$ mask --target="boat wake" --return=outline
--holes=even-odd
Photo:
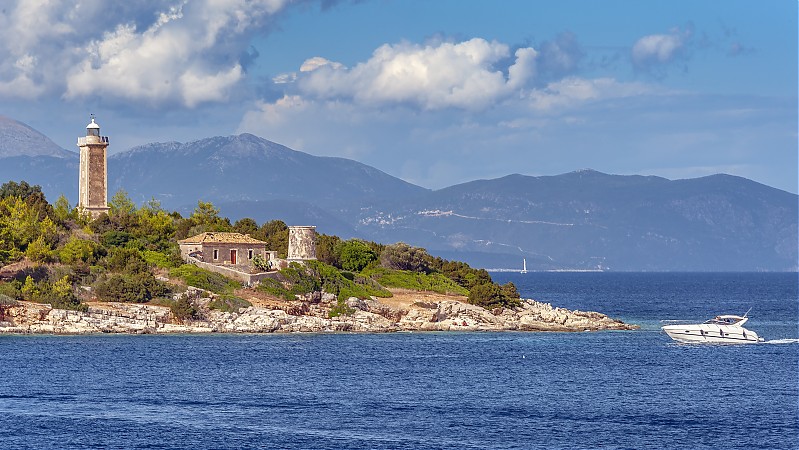
[[[763,343],[770,344],[792,344],[799,343],[799,339],[793,339],[790,338],[786,339],[782,339],[768,340]]]

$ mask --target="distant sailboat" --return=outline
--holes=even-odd
[[[526,260],[527,259],[523,259],[523,268],[520,273],[525,274],[527,273]]]

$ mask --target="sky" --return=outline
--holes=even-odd
[[[0,5],[0,114],[26,123],[71,151],[93,113],[111,142],[110,153],[153,142],[188,141],[247,132],[313,155],[352,158],[412,183],[431,189],[516,173],[541,177],[590,168],[606,173],[655,175],[677,180],[727,172],[791,192],[798,192],[797,21],[798,9],[796,0],[651,0],[350,0],[132,0],[128,2],[36,0],[4,0]]]

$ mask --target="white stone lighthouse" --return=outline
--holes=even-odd
[[[92,115],[91,123],[87,125],[86,137],[78,137],[77,145],[80,149],[79,190],[78,210],[83,214],[89,214],[94,220],[103,213],[107,213],[109,209],[107,202],[107,148],[109,144],[108,137],[100,136],[100,128]]]

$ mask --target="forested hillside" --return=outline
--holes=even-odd
[[[266,241],[268,249],[277,251],[279,257],[285,258],[288,244],[288,229],[284,221],[274,220],[260,224],[249,217],[232,222],[220,215],[213,203],[200,201],[188,217],[163,209],[157,201],[150,201],[139,207],[121,190],[109,201],[110,211],[94,220],[82,215],[62,196],[51,205],[39,187],[23,182],[7,182],[0,189],[0,305],[9,306],[20,300],[48,303],[61,309],[85,309],[87,301],[154,303],[172,307],[175,317],[190,318],[199,313],[189,299],[173,295],[189,285],[216,292],[217,298],[211,307],[224,310],[235,310],[249,303],[235,294],[241,285],[220,275],[183,263],[176,240],[208,231],[235,231]],[[398,287],[468,296],[470,302],[484,307],[513,306],[519,303],[519,294],[512,284],[501,286],[494,284],[486,271],[474,269],[465,264],[431,256],[423,249],[400,243],[389,245],[322,234],[318,236],[317,249],[318,260],[303,265],[294,263],[283,269],[274,278],[254,288],[265,294],[288,300],[314,292],[326,292],[338,295],[340,307],[330,314],[348,314],[343,301],[350,297],[391,296],[386,287]]]

